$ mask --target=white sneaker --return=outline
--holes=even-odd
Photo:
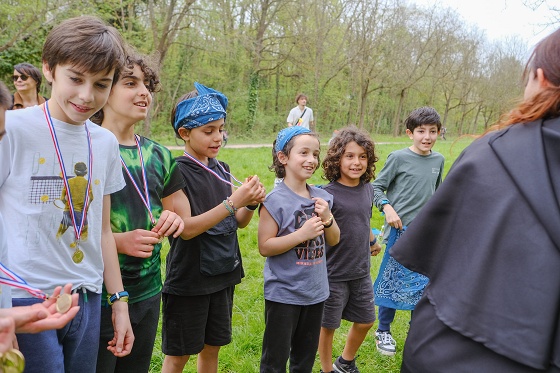
[[[377,349],[381,354],[389,356],[394,356],[396,353],[396,342],[392,336],[390,332],[385,331],[381,332],[380,330],[375,332],[376,337],[376,341]]]

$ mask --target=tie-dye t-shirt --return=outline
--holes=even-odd
[[[170,151],[161,145],[147,138],[139,137],[139,142],[144,162],[152,214],[155,220],[158,220],[163,210],[162,199],[183,188],[185,184],[184,178],[180,172]],[[121,273],[125,289],[130,295],[129,302],[133,303],[144,300],[155,295],[161,291],[162,285],[160,266],[160,252],[162,243],[155,245],[151,258],[132,257],[124,254],[119,254]],[[123,175],[126,182],[126,187],[120,191],[111,195],[111,224],[113,232],[125,232],[140,229],[151,230],[152,224],[148,211],[129,176],[123,168]],[[144,193],[142,170],[137,146],[129,146],[119,145],[121,156],[140,191]],[[106,302],[106,289],[102,299]]]

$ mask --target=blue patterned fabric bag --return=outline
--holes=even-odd
[[[429,280],[426,276],[410,270],[399,263],[390,255],[390,249],[405,231],[406,227],[401,230],[391,227],[390,233],[382,261],[377,278],[373,286],[375,295],[375,305],[401,310],[413,310],[420,299],[424,290]]]

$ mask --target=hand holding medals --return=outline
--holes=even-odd
[[[67,284],[64,288],[58,287],[54,291],[53,295],[43,302],[34,304],[30,306],[23,306],[6,309],[1,310],[0,316],[8,316],[14,319],[17,333],[37,333],[47,330],[58,329],[66,325],[69,321],[73,319],[79,310],[78,301],[78,294],[71,294],[71,284]]]
[[[152,232],[158,233],[160,237],[160,242],[162,242],[165,237],[172,235],[176,238],[181,234],[184,228],[184,222],[181,217],[174,212],[168,210],[164,210],[160,216],[158,220],[156,225],[152,228]]]
[[[249,176],[241,186],[234,192],[230,198],[234,203],[235,207],[238,208],[245,206],[252,205],[256,205],[263,202],[266,196],[266,191],[263,185],[257,175]]]

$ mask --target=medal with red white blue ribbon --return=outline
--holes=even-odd
[[[78,222],[72,196],[72,192],[69,184],[65,166],[60,147],[49,109],[47,100],[44,105],[43,109],[52,139],[59,163],[66,194],[66,198],[68,205],[71,220],[74,231],[75,241],[69,246],[75,250],[72,259],[76,264],[80,263],[84,258],[84,254],[79,247],[80,238],[87,218],[87,213],[90,201],[89,196],[91,188],[93,156],[91,137],[86,121],[84,122],[84,126],[86,134],[88,147],[88,171],[89,175],[85,192],[84,200],[83,204],[81,221]]]
[[[144,161],[140,144],[138,135],[135,135],[135,142],[136,144],[140,162],[142,178],[142,186],[144,191],[141,190],[131,173],[122,156],[120,156],[122,166],[124,170],[130,179],[134,187],[147,210],[152,224],[154,226],[156,225],[156,221],[151,211],[151,205],[149,197],[148,181],[145,168]]]
[[[44,300],[49,299],[49,296],[41,290],[30,285],[22,278],[7,268],[4,264],[0,262],[0,270],[6,277],[0,275],[0,284],[4,284],[10,286],[22,289],[26,291],[34,297]],[[59,313],[64,313],[68,311],[71,307],[72,303],[72,298],[70,294],[61,294],[56,297],[56,308]]]
[[[242,182],[237,179],[234,175],[227,171],[225,169],[221,164],[220,162],[216,160],[219,167],[224,173],[230,176],[233,180],[239,184],[240,185],[235,185],[230,181],[223,178],[218,174],[205,165],[194,157],[185,151],[184,152],[184,156],[185,156],[213,175],[220,180],[225,183],[235,188],[239,188],[242,184]]]

